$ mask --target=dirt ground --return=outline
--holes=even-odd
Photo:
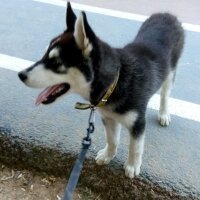
[[[10,169],[1,164],[0,169],[0,200],[62,200],[63,194],[66,184],[66,180],[61,178],[56,178],[52,176],[49,176],[45,174],[40,174],[26,170],[21,171]],[[78,188],[74,196],[73,200],[100,200],[100,196],[99,198],[98,195],[94,195],[88,188],[82,189]]]
[[[43,172],[38,172],[34,170],[26,170],[12,169],[3,165],[0,162],[0,200],[62,200],[64,191],[67,183],[65,178],[62,178],[51,176]],[[83,182],[80,180],[79,186],[76,190],[74,195],[73,200],[128,200],[182,200],[192,200],[200,198],[181,197],[176,193],[172,191],[170,192],[156,186],[150,185],[137,180],[133,180],[132,185],[132,190],[126,189],[131,187],[127,183],[123,177],[122,181],[119,174],[118,180],[111,181],[111,178],[109,178],[109,173],[105,173],[107,178],[100,179],[96,176],[95,182],[92,175],[88,172],[87,176],[92,178],[89,185],[90,185],[88,189]],[[84,179],[84,169],[81,177]],[[122,186],[121,180],[123,183],[124,187]]]

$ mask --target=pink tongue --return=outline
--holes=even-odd
[[[63,84],[57,84],[59,85],[55,85],[47,88],[41,92],[38,96],[36,100],[36,103],[35,103],[37,106],[41,104],[43,102],[47,100],[48,96],[49,96],[58,90]]]

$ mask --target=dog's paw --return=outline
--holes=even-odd
[[[138,176],[140,174],[140,170],[141,164],[139,164],[131,165],[126,162],[124,165],[125,173],[125,174],[127,177],[132,179],[133,178],[136,176]]]
[[[99,151],[95,159],[97,164],[99,165],[103,165],[107,164],[113,159],[116,154],[116,151],[115,150],[111,151],[111,149],[109,152],[108,148],[105,147],[105,148]]]
[[[161,126],[169,126],[170,122],[171,122],[171,118],[169,114],[163,114],[159,113],[158,118],[159,122]]]

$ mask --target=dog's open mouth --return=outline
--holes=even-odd
[[[36,105],[38,105],[42,103],[43,104],[49,104],[53,102],[59,97],[64,94],[68,91],[70,87],[69,84],[65,83],[61,83],[63,84],[58,84],[47,88],[41,92],[38,96],[36,100]]]

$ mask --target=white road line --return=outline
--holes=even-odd
[[[0,68],[3,68],[15,71],[19,71],[24,69],[32,65],[33,63],[33,62],[19,58],[10,56],[4,54],[0,54]]]
[[[200,122],[200,105],[198,104],[193,103],[177,99],[173,98],[170,97],[169,104],[169,106],[170,114],[178,116],[182,118],[184,118],[199,122]],[[155,110],[159,110],[159,107],[160,95],[155,94],[151,99],[148,105],[148,107]]]
[[[170,98],[170,108],[171,114],[184,118],[200,122],[200,105],[177,99],[173,98]],[[33,62],[28,60],[26,60],[19,58],[6,55],[2,54],[0,54],[0,68],[8,69],[10,70],[17,71],[17,72],[26,68],[33,64]],[[160,96],[156,94],[151,99],[148,105],[148,107],[152,109],[157,110],[159,109],[159,102]]]
[[[146,20],[148,17],[148,16],[136,14],[125,12],[114,10],[108,9],[92,6],[87,5],[83,4],[75,3],[71,2],[73,8],[78,10],[82,10],[94,13],[111,16],[126,19],[133,20],[142,22]],[[66,1],[60,0],[32,0],[34,1],[43,3],[50,4],[63,7],[66,7]],[[187,23],[182,23],[183,26],[185,30],[196,32],[200,32],[200,25],[193,24]]]

